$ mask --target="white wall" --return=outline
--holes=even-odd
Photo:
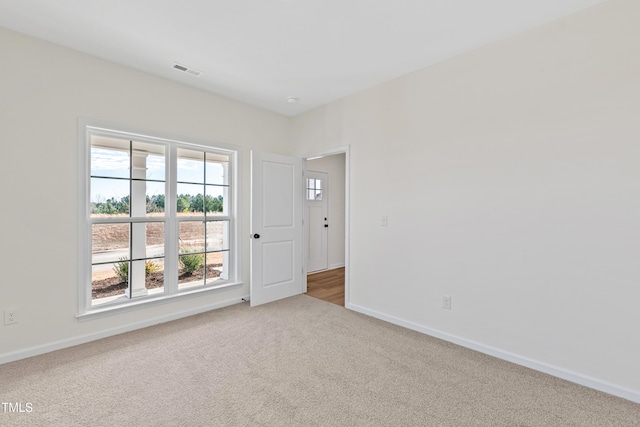
[[[324,172],[328,173],[328,221],[329,225],[328,234],[328,268],[333,269],[345,266],[345,158],[345,154],[336,154],[320,158],[309,160],[306,163],[306,168],[313,171]]]
[[[370,89],[295,118],[292,123],[292,136],[300,153],[318,152],[349,144],[351,148],[350,307],[639,401],[640,391],[638,326],[640,322],[640,35],[640,1],[613,0],[598,7]],[[452,295],[452,311],[441,309],[441,296]],[[378,226],[381,214],[388,214],[388,228]]]
[[[78,287],[77,272],[77,129],[79,116],[125,126],[242,147],[242,230],[249,232],[249,153],[252,148],[283,154],[291,153],[288,118],[210,94],[0,28],[0,181],[2,185],[2,208],[0,212],[0,308],[20,308],[21,321],[18,325],[0,326],[0,361],[35,352],[47,346],[61,346],[132,326],[153,318],[172,316],[213,306],[249,295],[248,285],[236,289],[81,323],[76,320]],[[243,279],[248,282],[249,244],[243,240]]]

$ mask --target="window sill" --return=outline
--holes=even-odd
[[[120,304],[116,303],[90,308],[85,313],[79,314],[76,317],[79,322],[83,322],[87,321],[119,314],[168,303],[212,293],[229,290],[231,288],[237,288],[242,286],[245,282],[230,282],[214,287],[209,287],[182,291],[176,294],[168,295],[151,295],[133,300],[129,300],[125,303]]]

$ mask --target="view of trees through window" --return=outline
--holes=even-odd
[[[197,195],[181,194],[177,196],[177,211],[183,213],[192,212],[199,213],[208,212],[223,212],[223,196],[219,195],[216,197],[208,195],[197,194]],[[102,202],[91,201],[91,213],[112,215],[123,214],[129,214],[130,210],[129,196],[125,196],[119,199],[112,197]],[[158,213],[165,211],[165,194],[158,194],[160,195],[146,196],[146,212]]]

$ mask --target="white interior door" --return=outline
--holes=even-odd
[[[253,306],[303,293],[303,244],[302,213],[303,209],[302,196],[302,160],[291,157],[251,151],[251,268],[250,301]]]
[[[307,272],[311,272],[328,269],[328,193],[328,174],[324,172],[307,171],[305,180],[306,186],[305,193],[306,203],[306,207],[307,245]]]

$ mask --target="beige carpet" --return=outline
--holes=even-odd
[[[0,411],[0,426],[399,426],[640,426],[640,405],[573,384],[362,315],[304,295],[254,308],[243,304],[0,366],[0,402],[31,402],[32,412],[12,413]]]

